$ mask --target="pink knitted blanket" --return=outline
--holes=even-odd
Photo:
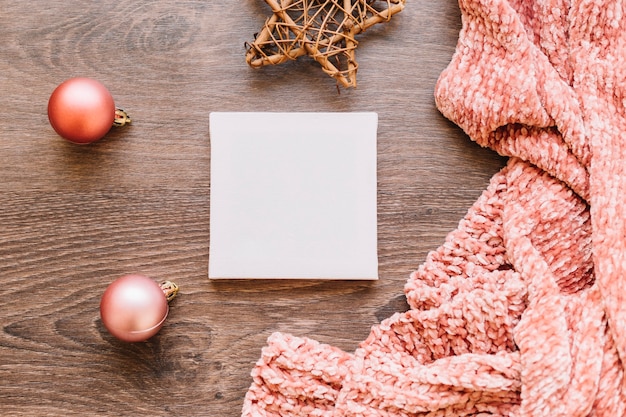
[[[271,336],[252,375],[253,381],[244,403],[242,416],[568,416],[626,416],[626,384],[622,362],[626,357],[626,141],[626,3],[618,0],[460,0],[463,25],[455,55],[436,85],[436,102],[442,113],[460,126],[473,140],[511,158],[441,247],[429,254],[425,263],[409,277],[405,290],[411,310],[394,315],[373,327],[369,336],[353,354],[309,339],[278,333]]]

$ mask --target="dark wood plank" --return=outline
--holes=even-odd
[[[130,415],[139,416],[237,416],[250,381],[249,373],[269,333],[283,331],[306,336],[352,351],[367,335],[371,325],[405,307],[401,292],[406,278],[449,233],[503,163],[503,159],[478,147],[436,111],[433,98],[434,83],[453,53],[460,24],[458,7],[454,1],[408,2],[406,9],[389,23],[372,28],[360,36],[358,89],[338,92],[333,81],[308,59],[253,71],[244,62],[244,45],[260,28],[270,9],[260,0],[229,2],[190,1],[32,1],[27,4],[4,2],[0,12],[0,88],[3,104],[0,126],[0,368],[0,414],[16,416]],[[207,278],[209,234],[209,112],[230,110],[253,111],[376,111],[379,115],[379,282],[258,281],[210,282]],[[128,345],[115,340],[103,329],[98,312],[99,298],[110,281],[131,271],[178,282],[182,288],[163,331],[146,343]],[[47,97],[60,81],[78,75],[96,78],[109,87],[117,103],[133,115],[133,124],[88,147],[77,147],[57,138],[46,120]]]

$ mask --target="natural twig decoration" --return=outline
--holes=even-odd
[[[405,0],[265,0],[275,13],[266,22],[264,27],[251,44],[246,43],[247,51],[246,62],[254,68],[281,63],[307,54],[320,63],[324,71],[345,87],[356,87],[357,63],[355,59],[355,50],[357,46],[356,35],[378,23],[389,21],[393,15],[404,9]]]

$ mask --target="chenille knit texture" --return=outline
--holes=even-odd
[[[492,178],[488,187],[446,239],[408,279],[404,290],[411,309],[395,314],[372,328],[369,337],[352,353],[307,338],[280,333],[272,334],[252,374],[253,381],[245,398],[242,417],[317,416],[329,417],[390,416],[603,416],[626,416],[626,385],[623,362],[626,357],[626,4],[621,0],[460,0],[462,27],[454,56],[435,86],[436,103],[441,113],[461,127],[474,142],[510,157],[506,166]]]

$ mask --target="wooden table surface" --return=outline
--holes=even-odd
[[[460,27],[460,14],[455,0],[408,1],[404,12],[358,36],[358,89],[337,91],[336,84],[310,58],[254,71],[246,65],[244,42],[251,41],[271,12],[262,0],[222,2],[195,0],[177,2],[156,0],[100,1],[33,0],[27,3],[4,1],[0,7],[0,295],[0,416],[238,416],[250,381],[249,373],[268,337],[274,330],[307,336],[352,352],[378,321],[406,307],[402,292],[405,280],[454,227],[505,161],[490,151],[478,147],[436,110],[432,93],[437,78],[452,56]],[[375,282],[266,281],[208,281],[210,165],[209,113],[214,111],[376,111],[379,116],[378,145],[378,219],[380,280]],[[120,343],[106,332],[99,317],[99,301],[105,287],[117,277],[132,272],[147,274],[157,280],[174,279],[182,288],[163,330],[147,343]],[[78,147],[59,138],[47,121],[47,99],[57,84],[75,75],[97,78],[111,90],[117,105],[126,109],[134,119],[131,126],[112,132],[96,144]]]

